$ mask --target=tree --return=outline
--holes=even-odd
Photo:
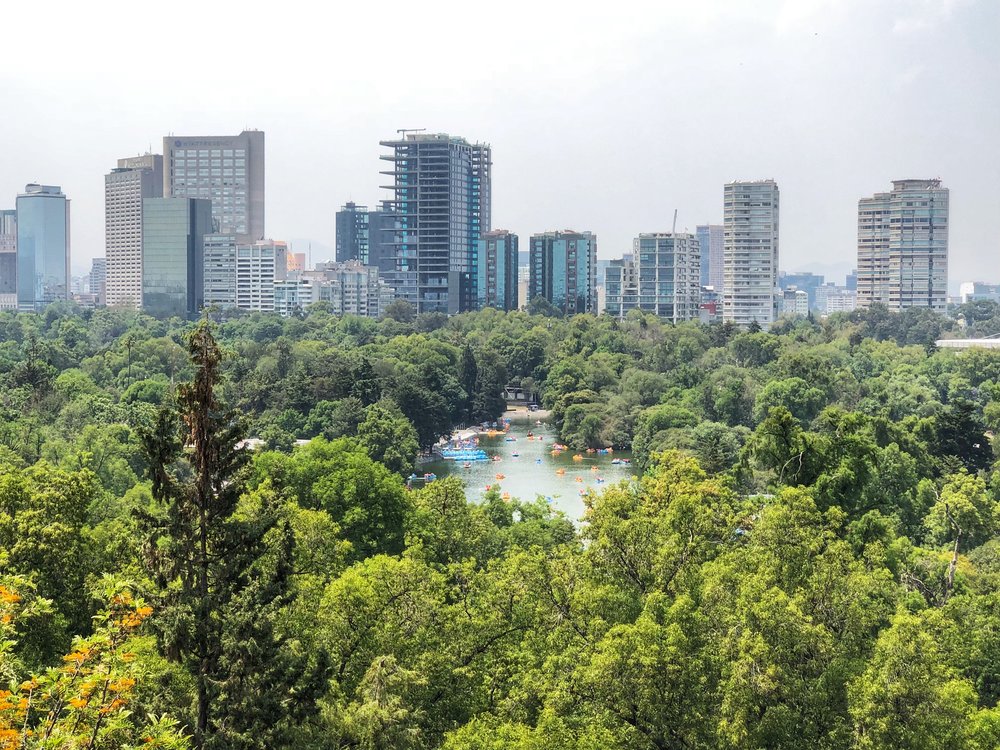
[[[358,427],[358,440],[372,459],[381,463],[388,469],[406,477],[413,471],[414,463],[419,447],[416,430],[391,399],[384,399],[366,408],[364,419]]]
[[[324,665],[309,670],[306,660],[284,649],[273,624],[278,612],[290,602],[291,530],[277,527],[279,503],[274,493],[260,493],[251,513],[237,512],[243,490],[242,471],[248,455],[238,447],[243,434],[241,422],[216,397],[222,354],[206,321],[189,336],[189,354],[195,369],[194,380],[178,387],[179,413],[161,409],[155,427],[143,436],[153,494],[161,507],[141,518],[147,530],[147,565],[154,578],[163,608],[156,621],[162,646],[168,657],[183,664],[195,678],[197,715],[194,728],[195,748],[284,748],[288,725],[315,712],[315,700]],[[270,546],[264,537],[277,534],[278,544]]]
[[[57,626],[64,632],[49,645],[47,656],[54,656],[51,650],[66,647],[70,633],[86,631],[91,613],[84,585],[86,576],[84,540],[82,533],[89,505],[96,495],[98,489],[95,475],[87,468],[72,472],[58,470],[43,461],[25,470],[12,471],[0,465],[0,567],[9,572],[33,576],[38,586],[39,595],[54,601],[58,609]]]
[[[60,665],[30,677],[11,690],[0,689],[0,746],[6,750],[43,750],[47,748],[114,748],[137,747],[181,750],[190,747],[174,718],[150,716],[130,710],[150,670],[146,655],[138,655],[142,650],[142,639],[137,632],[153,610],[120,582],[110,578],[104,585],[105,606],[95,617],[95,632],[88,637],[75,639],[71,652],[64,656]],[[23,580],[5,578],[0,587],[0,655],[0,675],[9,664],[8,647],[17,633],[17,621],[30,616],[33,604],[26,604],[23,594],[30,586]]]
[[[402,551],[405,525],[410,509],[410,504],[399,475],[372,459],[358,441],[343,437],[331,442],[317,438],[288,455],[270,452],[259,454],[254,461],[256,487],[272,483],[277,490],[289,496],[304,508],[325,511],[340,528],[343,538],[351,544],[350,561],[356,561],[378,553],[397,554]]]
[[[413,307],[408,301],[401,299],[396,299],[387,306],[383,313],[384,317],[400,323],[408,324],[413,322],[415,315]]]
[[[864,750],[891,747],[903,750],[962,750],[967,747],[965,741],[969,718],[976,710],[976,696],[973,687],[946,663],[934,632],[923,617],[903,612],[895,616],[891,626],[879,636],[867,668],[849,687],[849,709],[854,725],[855,747]]]
[[[938,458],[951,456],[959,459],[969,471],[986,470],[992,462],[992,450],[985,435],[985,426],[977,413],[974,403],[964,399],[956,399],[945,408],[944,412],[936,418],[932,451]]]
[[[470,345],[467,342],[463,348],[459,368],[459,381],[465,393],[463,417],[467,424],[473,421],[474,402],[477,390],[478,368],[474,354]]]
[[[506,408],[506,402],[503,393],[507,376],[506,370],[497,353],[490,351],[483,351],[475,371],[476,375],[474,381],[471,408],[471,417],[473,422],[491,421],[499,418]]]
[[[759,423],[765,419],[772,407],[784,405],[802,424],[808,424],[819,412],[825,401],[825,395],[821,389],[812,386],[800,377],[794,377],[781,380],[771,380],[758,392],[754,408],[754,420]]]

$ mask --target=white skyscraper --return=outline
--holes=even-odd
[[[875,303],[880,303],[895,311],[913,307],[922,307],[944,312],[947,301],[949,190],[942,187],[939,179],[921,180],[893,180],[893,190],[858,200],[858,258],[857,307],[866,308]]]
[[[275,308],[275,281],[286,279],[287,265],[287,243],[271,240],[264,240],[250,244],[240,244],[237,249],[236,262],[236,306],[245,310],[265,312],[273,312]]]
[[[140,307],[142,303],[142,201],[147,198],[162,197],[163,161],[160,155],[147,154],[142,156],[119,159],[117,168],[105,176],[105,212],[106,304],[110,306]]]
[[[755,321],[765,330],[775,321],[777,310],[776,302],[779,252],[779,190],[775,180],[767,180],[726,183],[724,190],[724,235],[722,300],[723,304],[723,319],[746,328]]]

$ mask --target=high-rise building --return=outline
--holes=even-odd
[[[604,312],[615,317],[623,318],[629,310],[638,309],[639,305],[639,277],[638,266],[632,254],[626,254],[620,259],[614,259],[610,261],[605,272],[605,303]]]
[[[369,212],[368,223],[368,237],[369,247],[367,264],[378,268],[382,275],[390,274],[395,270],[396,266],[394,239],[397,225],[396,216],[392,211],[390,202],[384,200],[381,206]]]
[[[382,186],[393,191],[393,198],[384,204],[394,216],[394,227],[386,250],[390,256],[383,262],[392,268],[385,273],[387,283],[396,289],[396,295],[412,303],[418,312],[436,311],[454,314],[475,307],[478,267],[477,256],[479,236],[491,229],[491,150],[488,144],[471,144],[464,139],[443,134],[405,133],[403,138],[380,142],[392,151],[380,157],[392,166],[381,173],[393,177],[393,185]]]
[[[347,202],[336,214],[336,242],[335,255],[337,263],[341,263],[351,260],[357,260],[364,264],[369,264],[370,220],[370,212],[367,206],[360,206],[352,202]]]
[[[99,257],[92,259],[92,265],[88,281],[89,292],[93,297],[95,306],[105,306],[106,300],[107,259]]]
[[[105,257],[107,261],[106,303],[111,306],[141,307],[142,301],[142,200],[148,198],[163,197],[163,157],[154,153],[119,159],[116,168],[105,176]]]
[[[787,288],[782,288],[778,298],[779,310],[779,314],[790,316],[807,316],[810,310],[809,295],[807,291],[791,286]]]
[[[12,209],[0,210],[0,310],[17,310],[17,228],[16,211]]]
[[[275,312],[275,293],[276,283],[287,279],[287,243],[271,240],[264,240],[253,243],[239,243],[233,234],[209,234],[204,239],[204,305],[225,308],[237,308],[248,311]]]
[[[237,306],[237,241],[235,235],[214,233],[205,235],[203,245],[203,285],[204,297],[203,304],[207,307],[232,308]]]
[[[756,181],[739,181],[726,184],[724,190],[724,236],[722,297],[723,309],[723,320],[745,327],[755,322],[766,330],[777,317],[777,282],[779,251],[779,188],[773,179]]]
[[[631,309],[639,309],[675,323],[698,319],[701,300],[701,244],[697,236],[686,233],[644,233],[633,240],[633,253],[618,261],[612,261],[607,270],[605,312],[622,318]]]
[[[700,263],[700,282],[702,286],[711,286],[717,291],[721,291],[723,283],[724,225],[709,224],[696,226],[696,236],[699,242],[701,258]]]
[[[517,309],[518,303],[517,288],[518,270],[517,266],[518,252],[518,236],[506,230],[495,230],[484,233],[479,241],[477,282],[478,286],[478,308],[491,307],[507,311]]]
[[[596,287],[597,237],[593,233],[567,230],[546,232],[530,236],[530,248],[529,295],[526,304],[536,297],[543,297],[565,314],[588,313],[596,314],[598,310]]]
[[[928,308],[941,312],[946,309],[947,295],[949,189],[941,187],[941,180],[894,180],[892,190],[859,200],[858,209],[858,240],[857,307],[866,308],[875,303],[882,303],[895,312],[912,307]]]
[[[265,172],[264,155],[265,137],[263,131],[249,130],[234,136],[168,136],[163,139],[164,177],[163,196],[168,197],[186,197],[210,200],[217,233],[236,235],[241,243],[256,242],[265,237]]]
[[[158,318],[180,317],[195,318],[204,304],[204,237],[212,232],[212,202],[206,199],[160,197],[145,199],[142,204],[142,225],[143,241],[142,264],[142,290],[143,310]]]
[[[319,296],[321,283],[313,278],[287,278],[283,280],[276,280],[274,285],[275,303],[274,311],[285,318],[305,312],[310,305],[320,300]]]
[[[18,195],[16,200],[17,246],[17,304],[20,311],[36,311],[54,301],[70,298],[70,203],[59,187],[28,183],[23,194]]]
[[[240,244],[237,249],[237,263],[236,306],[244,310],[264,312],[273,312],[275,308],[275,282],[286,279],[287,259],[287,243],[273,240],[263,240],[249,244]]]

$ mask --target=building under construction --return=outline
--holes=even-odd
[[[390,238],[385,239],[384,275],[387,284],[396,290],[396,296],[410,302],[418,312],[438,311],[450,314],[475,309],[477,290],[477,249],[480,236],[491,229],[491,147],[487,144],[471,144],[461,137],[404,130],[399,139],[380,142],[391,151],[379,157],[392,166],[380,173],[392,178],[393,184],[382,187],[394,193],[387,205],[395,219]]]

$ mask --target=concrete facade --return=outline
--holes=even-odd
[[[766,330],[775,319],[777,311],[776,297],[779,256],[779,188],[775,181],[769,180],[729,182],[724,188],[724,248],[722,298],[723,320],[745,328],[755,322]]]
[[[857,306],[864,309],[879,302],[895,312],[914,306],[928,308],[943,313],[947,306],[949,192],[938,179],[920,180],[893,180],[893,190],[858,200],[858,241]]]
[[[16,209],[0,210],[0,310],[17,310],[17,218]]]
[[[224,234],[234,234],[241,243],[252,243],[265,238],[265,135],[263,131],[249,130],[234,136],[168,136],[163,139],[164,178],[163,195],[167,197],[185,197],[211,200],[215,231]]]
[[[140,156],[119,159],[116,168],[105,176],[105,257],[107,261],[106,296],[105,301],[107,305],[137,308],[142,305],[142,201],[147,198],[163,197],[163,159],[161,155],[147,154]]]

